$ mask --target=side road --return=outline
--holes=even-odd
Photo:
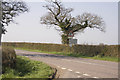
[[[20,55],[28,57],[32,59],[44,62],[48,64],[57,68],[60,72],[60,74],[56,75],[60,78],[92,78],[96,79],[101,78],[118,78],[118,63],[116,62],[104,61],[98,60],[86,59],[82,58],[78,58],[63,56],[52,54],[41,53],[37,52],[33,52],[21,50],[16,50],[17,55]]]

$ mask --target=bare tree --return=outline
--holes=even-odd
[[[86,13],[81,14],[83,15],[79,15],[75,17],[72,17],[71,14],[72,10],[73,12],[73,8],[65,8],[62,4],[62,3],[57,0],[54,1],[52,0],[47,3],[50,3],[44,6],[42,7],[44,7],[48,10],[48,14],[44,16],[41,17],[41,22],[42,24],[51,25],[55,25],[59,27],[60,28],[59,31],[62,31],[62,36],[61,34],[62,39],[62,43],[65,44],[69,44],[69,40],[68,35],[71,33],[76,34],[78,32],[82,31],[86,28],[88,27],[91,28],[96,28],[100,30],[100,31],[104,31],[105,30],[104,23],[104,22],[101,17],[98,16],[94,14]]]
[[[20,13],[27,12],[28,10],[28,8],[26,4],[24,3],[26,2],[18,1],[14,1],[16,0],[12,1],[12,0],[6,1],[2,0],[4,1],[0,1],[0,14],[1,12],[0,17],[0,23],[1,27],[0,25],[1,29],[0,37],[1,39],[1,35],[4,34],[6,34],[4,33],[8,30],[6,30],[5,26],[8,26],[10,22],[14,22],[14,17],[18,16]]]

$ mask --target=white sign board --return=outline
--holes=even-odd
[[[77,44],[77,39],[74,39],[70,38],[69,41],[69,46],[72,47],[72,45]]]

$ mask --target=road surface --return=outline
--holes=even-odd
[[[97,60],[90,59],[80,58],[71,57],[63,56],[52,54],[41,53],[37,52],[33,52],[21,50],[16,50],[17,55],[20,55],[25,56],[38,61],[41,61],[50,65],[54,65],[57,69],[61,70],[61,72],[59,76],[59,78],[92,78],[96,79],[103,78],[118,78],[118,63],[116,62],[105,61]]]

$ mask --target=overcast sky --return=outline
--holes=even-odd
[[[7,28],[8,32],[4,35],[3,34],[2,41],[5,42],[31,42],[48,43],[54,43],[61,44],[61,38],[60,33],[53,28],[49,28],[44,25],[40,24],[40,17],[45,15],[47,12],[47,10],[41,6],[45,5],[45,2],[27,2],[27,6],[28,5],[30,10],[29,12],[24,14],[20,14],[20,16],[16,17],[15,20],[18,24],[11,23]],[[102,17],[106,24],[106,31],[105,33],[100,31],[96,29],[88,29],[90,28],[85,29],[84,33],[79,33],[76,35],[75,36],[76,39],[78,39],[78,44],[97,44],[101,43],[108,44],[118,44],[118,3],[116,2],[77,2],[73,1],[75,2],[65,2],[63,3],[65,7],[70,7],[74,9],[74,10],[72,13],[73,16],[76,16],[81,14],[85,12],[90,12],[88,13],[96,14],[101,17]]]

